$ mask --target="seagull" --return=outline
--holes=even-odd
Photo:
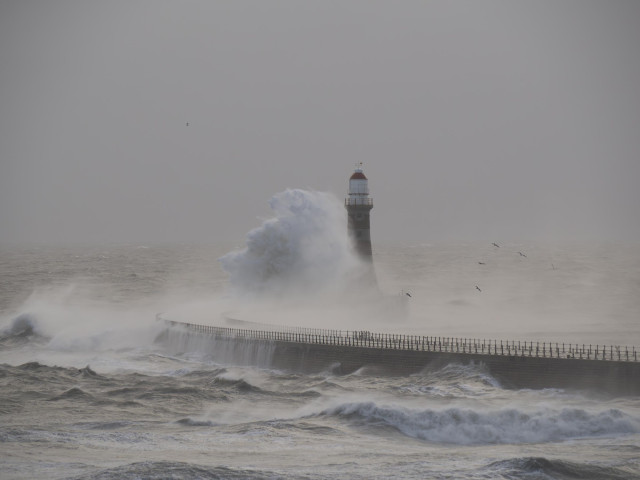
[[[527,256],[521,252],[518,252],[519,255],[526,258]]]
[[[492,245],[498,248],[500,248],[500,247],[497,243],[493,242]]]
[[[480,292],[482,291],[476,284],[475,288]]]
[[[410,293],[406,292],[405,291],[405,295],[409,297],[412,297]]]

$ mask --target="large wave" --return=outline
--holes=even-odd
[[[347,233],[345,213],[341,203],[333,194],[297,189],[289,189],[273,196],[269,202],[275,216],[247,234],[245,248],[228,254],[220,258],[223,268],[229,275],[231,284],[235,292],[240,294],[277,296],[318,294],[325,292],[338,292],[358,266],[358,261],[352,251]]]
[[[578,408],[548,409],[540,409],[532,411],[516,408],[506,408],[495,410],[487,410],[466,408],[430,409],[419,410],[396,406],[379,405],[374,402],[346,402],[324,410],[319,414],[351,419],[359,424],[391,427],[410,437],[433,442],[457,444],[500,444],[541,443],[562,441],[575,438],[638,433],[640,426],[637,420],[617,409],[610,409],[595,413]]]
[[[0,329],[0,342],[14,341],[14,342],[19,340],[26,341],[30,340],[32,337],[37,336],[41,333],[38,329],[38,323],[36,318],[34,315],[27,313],[21,313],[10,321],[9,324]]]

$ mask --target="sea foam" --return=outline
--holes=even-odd
[[[407,436],[432,442],[468,445],[477,444],[511,444],[556,442],[576,438],[629,434],[640,432],[640,426],[637,420],[617,409],[610,409],[593,413],[580,408],[542,409],[530,411],[519,408],[504,408],[496,410],[473,409],[469,408],[428,409],[420,410],[391,405],[380,405],[375,402],[345,402],[323,411],[319,415],[338,416],[377,426],[381,425],[394,428]]]

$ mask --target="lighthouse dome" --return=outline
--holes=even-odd
[[[356,169],[350,178],[350,180],[367,180],[367,178],[364,174],[361,169]]]

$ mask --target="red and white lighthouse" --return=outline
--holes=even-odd
[[[369,195],[368,178],[364,175],[361,162],[349,179],[349,188],[348,195],[345,199],[345,206],[348,216],[348,231],[354,245],[356,251],[362,259],[372,262],[372,250],[370,232],[370,211],[373,207],[373,200]]]

